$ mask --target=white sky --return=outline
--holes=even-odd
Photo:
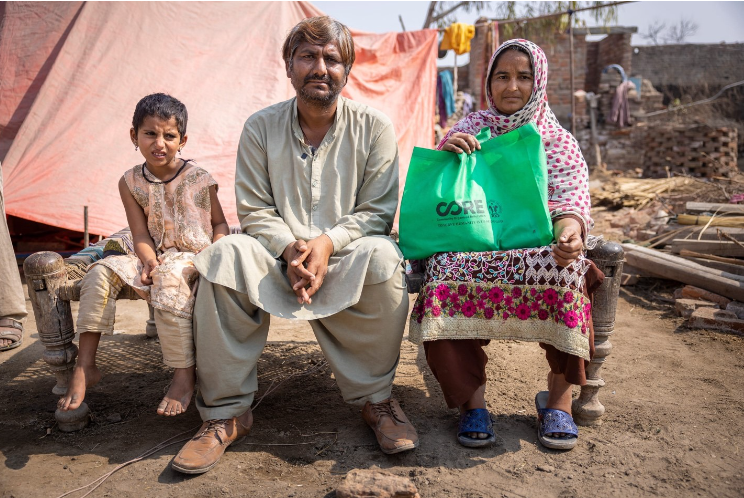
[[[664,22],[668,25],[677,23],[683,18],[698,23],[697,33],[688,39],[688,43],[744,43],[744,1],[641,1],[618,6],[618,26],[638,26],[639,33],[633,36],[632,45],[643,45],[651,43],[642,38],[640,34],[646,32],[649,25],[655,21]],[[356,30],[380,33],[402,30],[398,15],[402,18],[407,30],[421,30],[429,3],[428,1],[314,1],[314,5],[324,12]],[[480,14],[459,12],[457,21],[473,23]],[[452,65],[452,55],[440,61],[440,65]],[[458,57],[458,66],[467,62],[467,56]],[[489,17],[495,17],[495,9],[481,14]],[[596,22],[587,17],[587,26],[593,26]]]

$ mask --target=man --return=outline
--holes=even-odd
[[[362,416],[374,431],[383,452],[390,454],[413,449],[418,445],[417,433],[391,394],[408,307],[402,256],[389,234],[398,200],[398,154],[393,125],[383,113],[339,96],[354,61],[354,48],[349,29],[329,17],[304,19],[289,34],[283,46],[283,59],[297,97],[257,112],[247,120],[240,140],[236,171],[237,210],[244,234],[225,237],[201,253],[194,262],[201,275],[194,313],[199,388],[196,404],[205,423],[173,460],[172,467],[184,473],[201,473],[211,469],[232,442],[248,433],[254,419],[250,408],[257,386],[256,364],[267,339],[270,315],[309,320],[346,402],[363,407]]]
[[[14,349],[22,344],[23,336],[23,321],[27,315],[25,299],[15,256],[13,249],[5,214],[3,191],[2,169],[0,165],[0,214],[1,218],[0,223],[0,275],[4,275],[0,280],[0,352]]]

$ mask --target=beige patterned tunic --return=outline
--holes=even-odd
[[[159,265],[152,273],[153,285],[144,285],[140,278],[143,264],[135,254],[107,257],[97,263],[110,268],[127,284],[131,286],[154,307],[185,318],[191,318],[198,273],[192,261],[196,254],[211,244],[213,236],[209,187],[218,185],[207,171],[190,162],[183,171],[170,183],[162,183],[145,170],[151,183],[144,178],[142,165],[136,166],[124,174],[124,179],[133,197],[142,208],[147,219],[149,233],[155,244]]]

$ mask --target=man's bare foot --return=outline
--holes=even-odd
[[[78,365],[74,369],[70,378],[66,394],[59,399],[57,407],[63,411],[67,411],[77,409],[83,401],[86,393],[86,389],[95,385],[101,380],[101,373],[95,364],[89,365]]]
[[[185,412],[190,403],[194,390],[196,377],[195,374],[195,366],[184,368],[176,368],[173,379],[171,383],[168,391],[158,407],[156,412],[160,415],[169,416],[175,416]]]

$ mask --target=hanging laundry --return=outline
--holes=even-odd
[[[463,99],[463,108],[462,113],[463,117],[468,115],[473,109],[473,97],[468,93],[464,92],[462,93]]]
[[[437,79],[437,94],[440,119],[440,126],[445,127],[446,125],[447,118],[453,114],[455,110],[455,102],[453,92],[453,75],[448,69],[439,73]]]
[[[461,55],[470,52],[470,40],[475,36],[475,26],[462,23],[454,23],[445,29],[442,42],[440,48],[443,50],[453,49],[457,55]]]
[[[634,82],[627,80],[617,86],[613,99],[611,109],[610,122],[614,123],[619,127],[630,126],[630,117],[628,95],[629,91],[635,88]]]

